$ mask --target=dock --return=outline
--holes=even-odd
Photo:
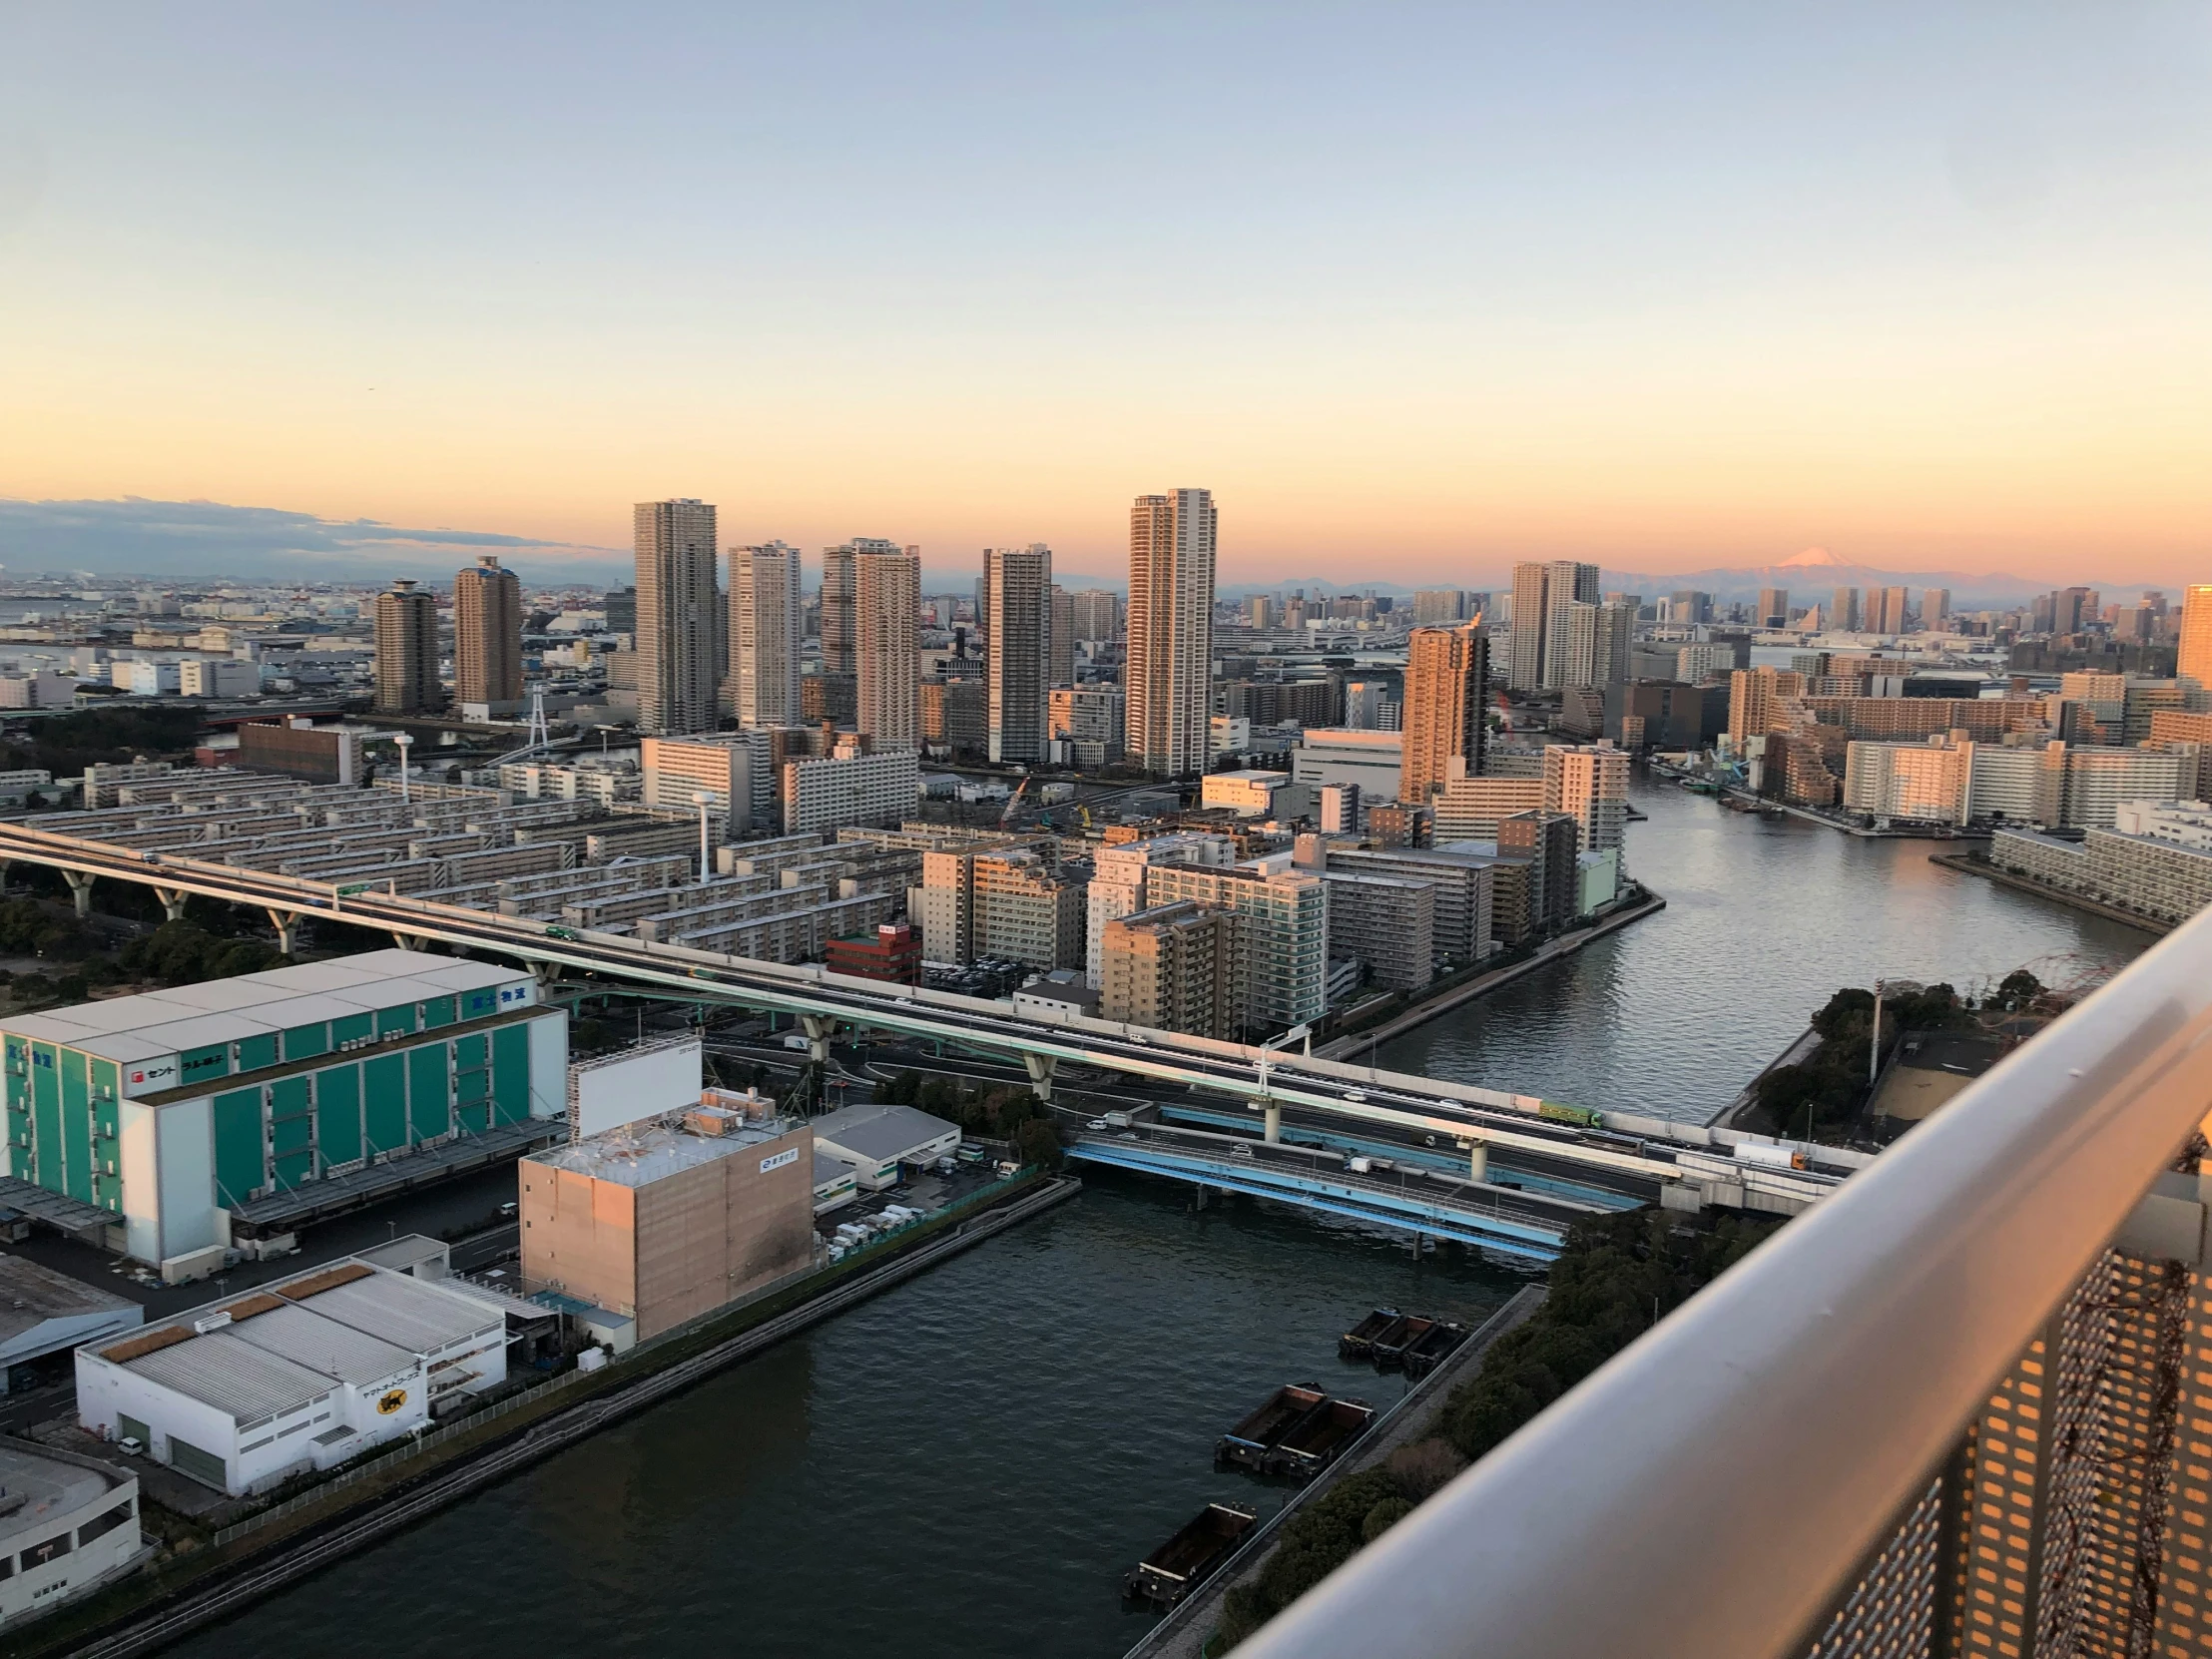
[[[1515,1294],[1450,1355],[1378,1419],[1355,1449],[1293,1495],[1282,1508],[1248,1533],[1236,1553],[1132,1647],[1124,1659],[1202,1659],[1202,1647],[1218,1623],[1223,1599],[1231,1588],[1259,1573],[1276,1544],[1281,1528],[1299,1508],[1329,1490],[1337,1479],[1378,1465],[1400,1446],[1426,1434],[1435,1410],[1455,1383],[1471,1374],[1491,1345],[1531,1316],[1547,1297],[1544,1286],[1530,1284]]]

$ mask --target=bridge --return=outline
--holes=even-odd
[[[1529,1196],[1562,1177],[1690,1212],[1713,1204],[1790,1215],[1813,1206],[1869,1160],[1861,1154],[1622,1112],[1596,1110],[1275,1049],[1158,1030],[830,973],[819,964],[791,965],[537,921],[438,902],[7,825],[0,827],[0,869],[20,861],[59,870],[83,911],[97,879],[151,887],[173,919],[192,895],[264,909],[288,952],[301,916],[387,931],[403,947],[483,952],[527,962],[549,983],[565,971],[594,974],[690,1000],[795,1016],[822,1064],[837,1026],[959,1044],[1018,1057],[1038,1094],[1050,1101],[1060,1066],[1085,1066],[1226,1097],[1251,1126],[1231,1137],[1268,1149],[1292,1140],[1345,1152],[1360,1138],[1456,1156],[1465,1181],[1427,1194],[1424,1207],[1391,1206],[1346,1175],[1293,1177],[1272,1150],[1260,1162],[1155,1135],[1138,1151],[1079,1137],[1073,1156],[1264,1196],[1522,1254],[1551,1255],[1569,1214]]]

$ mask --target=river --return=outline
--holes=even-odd
[[[209,1659],[515,1653],[541,1659],[692,1653],[775,1656],[867,1654],[909,1659],[1119,1655],[1145,1626],[1116,1602],[1118,1574],[1212,1496],[1275,1504],[1276,1492],[1210,1469],[1214,1436],[1280,1382],[1318,1380],[1386,1403],[1402,1384],[1335,1360],[1334,1337],[1375,1302],[1478,1318],[1524,1280],[1451,1245],[1417,1262],[1404,1243],[1247,1201],[1194,1214],[1182,1189],[1107,1175],[1074,1201],[187,1642],[173,1651]],[[1703,1120],[1790,1040],[1835,987],[1884,974],[1966,985],[2032,962],[2052,980],[2129,958],[2148,942],[2145,934],[1927,863],[1931,842],[1858,840],[1815,826],[1736,815],[1663,784],[1639,782],[1628,855],[1635,871],[1670,900],[1665,910],[1381,1049],[1380,1064],[1590,1104]]]

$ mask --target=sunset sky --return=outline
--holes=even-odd
[[[1072,569],[1117,569],[1133,492],[1205,484],[1222,505],[1222,575],[1482,581],[1516,556],[1576,556],[1643,571],[1768,563],[1818,543],[1853,563],[2089,580],[2212,580],[2212,7],[2188,5],[1045,6],[113,5],[13,6],[0,26],[0,498],[213,502],[536,538],[548,574],[567,548],[625,546],[632,501],[680,493],[718,501],[725,542],[894,536],[954,569],[987,543],[1049,541]]]

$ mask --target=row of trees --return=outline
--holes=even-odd
[[[1840,989],[1811,1021],[1822,1040],[1805,1061],[1772,1069],[1756,1084],[1756,1099],[1778,1132],[1811,1139],[1846,1126],[1862,1106],[1867,1091],[1874,1038],[1874,992],[1859,988]],[[1919,991],[1884,1000],[1881,1038],[1885,1053],[1908,1030],[1936,1030],[1973,1025],[1973,1005],[1947,984],[1939,983]],[[1990,1000],[2002,1008],[2024,1004],[2040,993],[2040,986],[2023,970],[2008,976]]]
[[[43,769],[58,777],[81,774],[88,765],[179,755],[190,750],[202,729],[204,710],[197,704],[92,708],[24,723],[24,731],[0,745],[0,766],[9,769]]]
[[[957,1079],[905,1070],[873,1089],[876,1102],[908,1105],[957,1124],[965,1136],[1010,1142],[1020,1161],[1057,1171],[1063,1162],[1059,1132],[1051,1109],[1030,1089],[1011,1086],[969,1087]]]
[[[1572,1229],[1551,1272],[1547,1300],[1526,1322],[1491,1344],[1474,1377],[1452,1388],[1432,1425],[1433,1435],[1401,1447],[1382,1465],[1344,1478],[1285,1524],[1281,1541],[1256,1579],[1228,1591],[1219,1632],[1226,1648],[1241,1641],[1439,1489],[1466,1463],[1483,1455],[1682,1302],[1752,1250],[1782,1224],[1776,1219],[1722,1217],[1709,1228],[1690,1229],[1668,1214],[1646,1209],[1599,1218]]]

